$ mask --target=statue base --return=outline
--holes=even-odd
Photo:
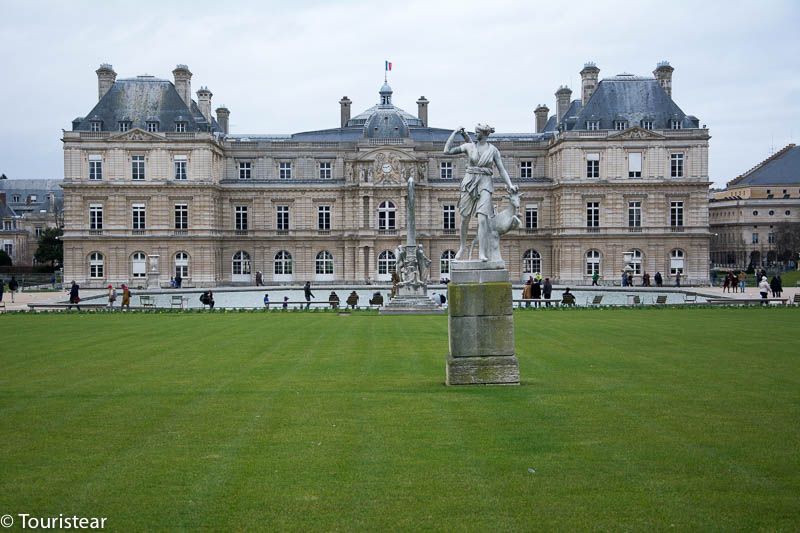
[[[160,288],[159,277],[159,273],[155,272],[147,272],[147,289],[156,288]]]
[[[448,317],[449,351],[446,366],[446,385],[509,384],[519,385],[519,366],[515,353],[511,285],[508,272],[502,262],[452,261],[451,266],[451,282],[448,286]]]
[[[404,286],[398,287],[397,295],[388,302],[385,306],[380,309],[379,314],[384,314],[388,315],[395,314],[442,314],[445,312],[431,300],[427,295],[427,288],[423,285],[418,287],[408,286]]]

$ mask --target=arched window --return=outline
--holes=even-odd
[[[104,278],[104,256],[100,253],[96,252],[92,252],[89,256],[89,277],[93,279],[100,279]]]
[[[523,273],[527,274],[538,273],[542,272],[541,256],[539,252],[535,250],[529,249],[523,255]]]
[[[590,276],[596,273],[599,274],[601,265],[601,255],[599,251],[595,250],[588,250],[585,255],[586,261],[586,267],[585,274]]]
[[[451,250],[446,250],[441,254],[440,261],[440,274],[449,276],[450,272],[450,266],[451,261],[455,259],[455,251]]]
[[[189,258],[188,253],[184,252],[178,252],[175,256],[175,278],[179,277],[186,280],[189,276]]]
[[[292,260],[292,256],[288,251],[282,250],[275,255],[274,260],[274,269],[273,271],[275,275],[291,275],[293,269]]]
[[[643,255],[641,251],[637,249],[632,249],[624,254],[625,256],[626,266],[630,266],[632,270],[631,273],[634,275],[641,275],[643,271],[642,267],[643,259]]]
[[[378,271],[379,279],[391,279],[391,274],[396,271],[396,256],[392,251],[386,250],[379,254],[378,263]]]
[[[322,251],[317,254],[315,262],[315,271],[317,275],[334,275],[334,264],[333,257],[331,253],[327,251]]]
[[[131,257],[131,269],[132,277],[138,279],[146,277],[146,255],[142,252],[134,252]]]
[[[679,273],[684,274],[685,255],[683,251],[679,249],[675,249],[671,251],[670,258],[670,273],[674,275]]]
[[[396,230],[396,208],[394,203],[390,201],[382,201],[378,208],[378,230]]]
[[[234,254],[232,264],[232,275],[245,275],[249,276],[251,273],[251,263],[250,256],[247,252],[243,251],[239,251]]]

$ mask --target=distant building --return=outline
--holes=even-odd
[[[15,266],[29,266],[35,264],[34,255],[37,249],[39,236],[45,228],[63,226],[63,192],[60,179],[0,179],[0,242],[4,251],[10,255]]]
[[[790,144],[778,152],[728,183],[724,190],[713,192],[709,207],[710,230],[712,234],[711,260],[716,266],[724,268],[745,268],[749,266],[767,266],[782,261],[788,261],[790,257],[780,257],[780,251],[776,245],[776,235],[782,224],[800,223],[800,147]],[[798,259],[795,254],[791,259]]]
[[[449,265],[458,247],[458,197],[466,158],[443,155],[443,146],[452,129],[429,126],[429,99],[419,97],[416,117],[392,104],[393,89],[384,82],[375,105],[351,117],[352,100],[345,96],[339,102],[340,123],[336,127],[287,135],[236,135],[229,133],[229,110],[221,106],[212,114],[211,91],[203,86],[192,100],[191,73],[186,65],[177,65],[171,81],[143,76],[118,80],[110,64],[97,69],[99,103],[64,133],[65,171],[65,276],[87,286],[126,282],[135,285],[147,278],[148,256],[158,256],[160,283],[179,273],[188,285],[252,283],[256,271],[262,271],[267,283],[389,281],[396,265],[395,247],[406,239],[406,179],[416,177],[417,238],[433,261],[431,279],[449,278]],[[637,276],[660,271],[668,281],[680,272],[685,282],[705,282],[708,277],[708,131],[672,101],[672,66],[659,62],[652,78],[623,74],[600,80],[598,68],[589,62],[582,71],[581,99],[571,100],[572,90],[561,86],[556,93],[556,114],[541,104],[533,111],[531,132],[494,134],[488,139],[500,149],[507,171],[523,193],[522,227],[504,236],[501,252],[514,279],[521,280],[538,271],[564,284],[589,284],[594,271],[611,284],[626,267]],[[505,202],[498,182],[497,203]]]

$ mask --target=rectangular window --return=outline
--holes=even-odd
[[[131,157],[132,164],[132,180],[145,180],[145,159],[143,155],[135,155]]]
[[[121,121],[118,123],[118,127],[120,132],[124,132],[129,131],[130,127],[130,122],[125,121]]]
[[[13,195],[12,198],[12,202],[15,203],[19,203],[20,201],[20,195]]]
[[[251,179],[251,174],[252,166],[251,162],[239,162],[239,176],[238,176],[240,180],[246,180]]]
[[[641,124],[642,124],[642,128],[646,130],[652,130],[653,128],[653,121],[651,120],[643,120]]]
[[[614,123],[615,130],[620,131],[627,129],[627,121],[616,120]]]
[[[637,152],[633,152],[628,154],[629,171],[628,172],[630,178],[637,178],[641,177],[642,173],[642,154]]]
[[[132,204],[132,230],[145,230],[145,204]]]
[[[282,179],[287,180],[292,178],[292,166],[291,162],[279,162],[279,178]]]
[[[150,132],[158,132],[159,130],[159,123],[155,121],[151,121],[147,122],[147,131]]]
[[[538,228],[538,206],[526,206],[525,211],[525,229],[534,229]]]
[[[99,121],[92,121],[91,124],[91,131],[94,132],[100,132],[102,128],[102,123]]]
[[[5,252],[8,256],[13,257],[13,244],[9,243],[4,243],[3,248]]]
[[[318,208],[318,230],[325,231],[329,231],[331,228],[331,206],[327,205],[319,205]]]
[[[672,178],[680,178],[684,177],[684,153],[674,153],[670,155],[670,159],[671,169],[670,174]]]
[[[775,244],[776,240],[775,239],[775,233],[773,232],[769,232],[768,235],[768,243],[771,244]]]
[[[35,229],[35,235],[37,238],[41,237],[43,232],[43,228],[40,226],[36,226]],[[770,235],[772,235],[771,233]]]
[[[89,180],[102,180],[102,156],[98,155],[89,155]]]
[[[3,227],[4,231],[11,231],[12,229],[12,221],[10,220],[5,220],[3,224]]]
[[[454,231],[456,228],[456,206],[453,204],[446,204],[442,206],[443,220],[443,229],[447,231],[450,230]]]
[[[174,156],[174,176],[176,180],[187,180],[187,156]]]
[[[684,224],[684,201],[674,201],[670,203],[670,225],[673,227],[682,227]]]
[[[175,132],[180,133],[185,133],[186,131],[186,122],[176,122],[175,125]]]
[[[641,201],[628,201],[628,226],[631,228],[640,228],[642,220],[641,205]]]
[[[671,119],[671,129],[675,130],[679,130],[682,129],[682,125],[681,121],[673,119],[672,121]]]
[[[440,179],[453,179],[453,165],[451,161],[441,161],[440,164]]]
[[[319,162],[319,179],[328,180],[332,179],[332,164],[329,162]]]
[[[599,178],[599,173],[600,153],[590,153],[586,155],[586,178]]]
[[[248,231],[248,206],[235,206],[235,230],[240,231]]]
[[[595,228],[599,227],[599,202],[587,202],[586,207],[586,220],[587,228]]]
[[[528,160],[520,161],[520,179],[529,179],[533,177],[533,162]]]
[[[103,206],[100,204],[90,204],[89,209],[89,230],[103,230]]]
[[[174,228],[177,230],[184,230],[188,229],[188,204],[175,204],[174,209]]]
[[[752,244],[758,244],[759,240],[759,234],[754,232],[753,234],[752,232]]]
[[[276,208],[276,229],[279,231],[289,231],[289,205],[277,205]]]
[[[586,126],[587,124],[587,130],[599,130],[599,121],[587,121]]]

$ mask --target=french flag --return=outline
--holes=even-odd
[[[392,69],[392,62],[388,61],[385,61],[385,71],[391,71]]]

